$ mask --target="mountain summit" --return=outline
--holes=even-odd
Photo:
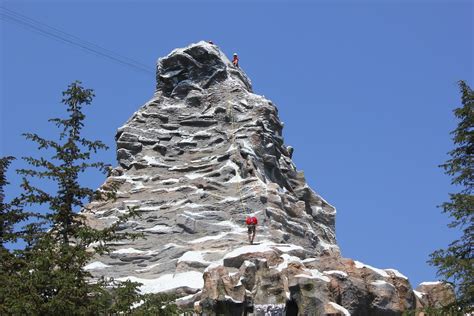
[[[421,302],[404,276],[394,269],[381,270],[341,256],[335,237],[335,208],[309,187],[302,171],[298,171],[292,160],[293,148],[285,145],[282,135],[283,124],[278,117],[278,110],[272,102],[252,92],[251,81],[241,69],[234,66],[217,46],[203,41],[174,51],[159,60],[156,75],[157,82],[155,95],[134,114],[116,133],[118,167],[114,168],[101,189],[118,187],[117,200],[107,202],[93,201],[84,213],[92,225],[106,227],[117,220],[118,215],[128,211],[129,207],[136,207],[141,214],[141,218],[129,221],[123,226],[123,230],[143,233],[146,238],[115,245],[117,249],[109,255],[100,257],[87,266],[94,274],[142,282],[144,292],[170,291],[184,297],[178,300],[179,305],[192,306],[211,314],[241,315],[252,312],[256,315],[326,315],[397,315]],[[249,245],[245,218],[254,215],[259,221],[255,243]]]

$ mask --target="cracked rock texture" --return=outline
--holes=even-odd
[[[285,144],[282,134],[283,125],[278,116],[278,108],[269,100],[253,93],[250,80],[240,68],[235,68],[217,46],[202,41],[172,52],[158,61],[156,91],[152,99],[140,108],[116,133],[118,167],[113,169],[101,189],[118,188],[116,201],[93,201],[84,212],[92,226],[105,227],[116,221],[118,216],[133,207],[137,208],[142,217],[124,223],[121,230],[143,233],[146,238],[118,243],[110,255],[98,257],[86,267],[96,276],[102,275],[141,282],[143,292],[172,292],[179,295],[178,304],[199,311],[205,315],[401,315],[404,311],[432,303],[428,299],[417,298],[406,277],[395,270],[374,268],[341,256],[335,237],[335,208],[309,187],[302,171],[298,171],[292,160],[293,148]],[[255,245],[248,245],[245,217],[255,215],[259,221]]]

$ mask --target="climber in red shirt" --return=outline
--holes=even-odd
[[[239,59],[237,53],[234,53],[233,56],[232,64],[236,67],[238,68],[239,66]]]
[[[248,229],[248,236],[250,244],[253,244],[256,232],[256,226],[258,223],[258,221],[256,217],[254,216],[250,216],[246,218],[246,222]]]

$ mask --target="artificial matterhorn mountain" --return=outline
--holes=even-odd
[[[203,41],[172,52],[158,62],[156,91],[152,99],[139,109],[116,133],[118,167],[114,168],[100,190],[118,187],[117,200],[105,202],[93,201],[84,212],[92,226],[105,227],[117,221],[117,216],[135,206],[142,216],[127,222],[121,230],[144,233],[145,238],[116,244],[115,250],[108,255],[101,256],[86,267],[96,276],[105,276],[142,282],[142,292],[171,292],[180,297],[176,304],[206,315],[400,315],[404,311],[428,304],[431,290],[442,284],[424,284],[424,293],[413,291],[406,277],[394,269],[379,269],[342,257],[335,236],[335,208],[309,187],[302,172],[297,170],[291,158],[293,149],[284,144],[278,110],[271,101],[253,93],[250,80],[240,68],[234,67],[217,46]],[[248,215],[255,215],[259,221],[255,243],[249,245],[245,220]]]

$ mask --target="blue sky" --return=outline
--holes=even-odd
[[[457,234],[446,227],[449,220],[436,206],[447,200],[448,192],[452,191],[450,180],[437,166],[445,161],[452,146],[449,133],[456,125],[451,111],[461,103],[456,82],[462,78],[473,86],[473,5],[471,1],[240,1],[2,1],[1,6],[18,12],[143,63],[153,72],[158,57],[168,54],[172,49],[205,39],[212,39],[229,57],[234,51],[239,53],[241,66],[253,81],[254,91],[274,101],[285,124],[284,141],[295,148],[294,160],[298,168],[303,170],[310,185],[338,209],[337,236],[343,255],[380,268],[396,268],[409,277],[414,286],[424,280],[436,280],[435,270],[426,263],[429,253],[448,244]],[[56,136],[56,130],[45,121],[63,113],[59,101],[68,83],[78,79],[96,92],[95,104],[87,110],[86,136],[103,140],[112,148],[99,158],[115,165],[114,132],[154,93],[154,75],[144,73],[31,31],[19,25],[1,20],[0,78],[1,86],[0,154],[21,157],[35,152],[35,147],[21,138],[22,132],[37,132],[46,137]],[[83,180],[90,186],[97,187],[105,179],[100,175],[92,175]],[[10,172],[12,185],[7,193],[14,196],[18,180]]]

